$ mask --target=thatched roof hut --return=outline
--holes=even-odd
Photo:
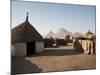
[[[76,39],[74,39],[75,47],[76,49],[79,49],[79,50],[84,50],[84,52],[85,54],[95,54],[95,51],[96,49],[95,50],[96,38],[95,35],[92,32],[90,32],[90,30],[84,36],[78,37]],[[76,43],[77,42],[77,43]],[[77,45],[76,45],[77,44]]]
[[[28,19],[28,15],[27,13],[26,20],[22,23],[17,26],[18,27],[13,28],[11,32],[12,44],[12,55],[17,56],[22,56],[33,55],[35,53],[42,52],[44,50],[44,46],[43,39],[42,37],[36,29],[29,23]]]

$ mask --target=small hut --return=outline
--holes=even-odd
[[[36,53],[42,52],[44,50],[44,46],[43,39],[42,37],[36,29],[29,23],[28,18],[28,14],[27,12],[26,20],[22,23],[16,27],[12,29],[11,34],[11,41],[12,47],[11,54],[14,56],[25,56],[32,55]]]
[[[95,40],[96,39],[94,34],[91,32],[90,33],[90,29],[84,36],[82,36],[75,38],[75,42],[74,45],[76,49],[83,50],[84,52],[84,54],[95,54],[95,43],[96,45]]]

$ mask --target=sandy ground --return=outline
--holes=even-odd
[[[11,66],[12,68],[12,73],[20,74],[29,73],[34,73],[47,72],[62,71],[80,70],[95,69],[96,67],[96,55],[85,55],[80,52],[81,51],[74,50],[72,46],[62,46],[64,47],[54,48],[47,48],[44,50],[46,51],[40,54],[37,54],[33,56],[25,57],[12,57],[12,64],[11,62],[12,66]]]

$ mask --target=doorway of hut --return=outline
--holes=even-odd
[[[28,42],[27,45],[27,56],[29,56],[35,54],[35,42],[34,41],[32,42]]]

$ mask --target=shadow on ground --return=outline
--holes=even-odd
[[[82,51],[71,49],[63,49],[59,50],[51,49],[52,50],[48,49],[50,50],[46,49],[43,53],[37,53],[34,55],[30,55],[33,56],[62,56],[75,55],[82,54],[84,52]]]
[[[11,66],[11,73],[12,75],[19,74],[23,74],[34,73],[38,73],[42,72],[42,69],[38,68],[37,65],[36,65],[25,59],[25,57],[12,57]]]

